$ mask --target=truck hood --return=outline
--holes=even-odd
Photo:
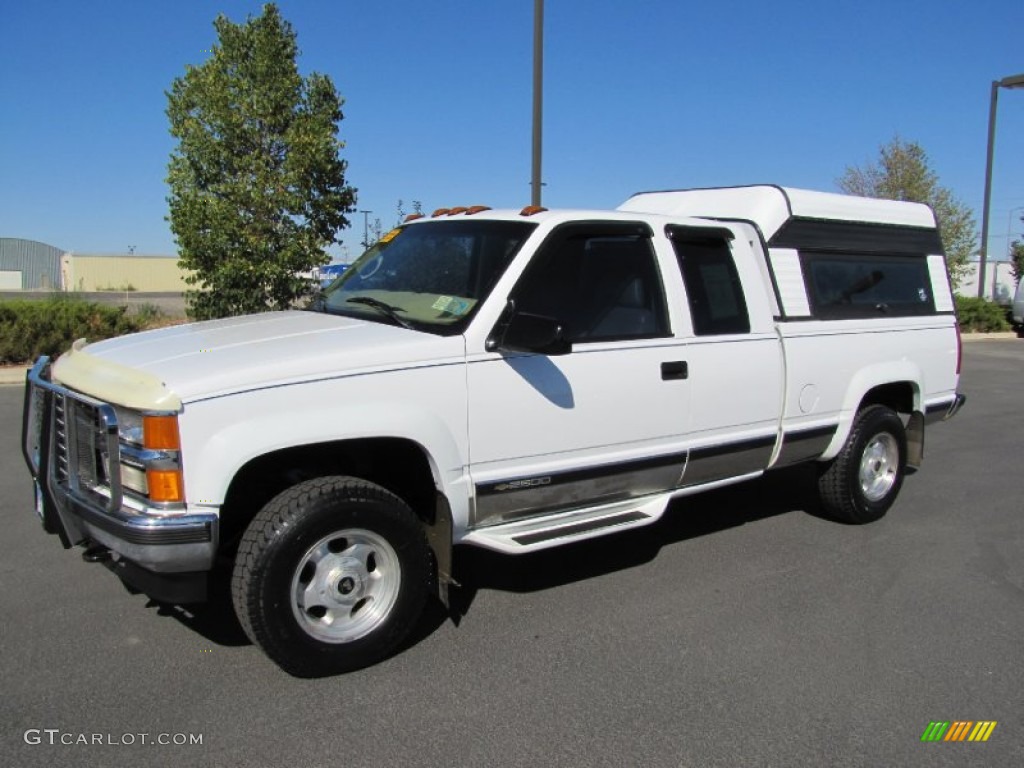
[[[254,389],[371,372],[464,360],[465,349],[463,336],[442,337],[375,322],[313,312],[287,311],[260,314],[170,327],[88,344],[81,340],[54,365],[53,378],[74,389],[109,402],[142,409],[177,410],[185,402]]]

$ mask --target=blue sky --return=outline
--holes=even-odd
[[[990,81],[1024,72],[1024,4],[1021,0],[824,2],[724,0],[708,3],[654,0],[547,0],[545,24],[544,203],[550,207],[614,207],[631,194],[643,190],[768,182],[830,191],[847,165],[868,163],[895,134],[924,146],[941,181],[974,210],[980,228]],[[215,39],[212,21],[221,12],[238,23],[261,9],[260,2],[178,0],[91,3],[0,1],[0,236],[35,239],[78,252],[174,253],[174,243],[166,222],[166,165],[173,143],[167,129],[165,92],[188,64],[201,65]],[[346,0],[280,0],[278,6],[297,31],[301,70],[328,73],[346,101],[341,129],[349,181],[359,189],[359,205],[388,226],[395,221],[396,200],[421,200],[425,208],[477,204],[517,207],[529,202],[532,0],[350,2]],[[1003,257],[1012,209],[1014,237],[1024,230],[1017,217],[1024,212],[1024,89],[1000,92],[990,247],[991,257]],[[362,236],[362,214],[340,235],[354,256]]]

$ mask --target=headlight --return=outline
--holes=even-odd
[[[120,466],[121,480],[122,488],[133,491],[144,496],[148,495],[148,486],[146,474],[144,470],[132,465],[126,464],[123,460]]]
[[[143,446],[143,416],[140,412],[121,408],[115,408],[118,422],[119,437],[121,441],[139,447]]]
[[[184,494],[180,455],[180,442],[177,414],[147,414],[124,408],[117,408],[119,438],[122,445],[121,454],[121,483],[123,487],[147,498],[151,501],[169,504],[178,504],[184,502]]]

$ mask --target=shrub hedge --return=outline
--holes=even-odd
[[[71,296],[62,295],[42,300],[14,300],[0,302],[0,363],[22,363],[32,361],[42,354],[53,357],[67,350],[76,339],[84,337],[92,341],[142,330],[154,320],[152,307],[147,312],[129,313],[126,307],[109,306]]]
[[[956,295],[956,307],[961,330],[965,332],[987,332],[1007,331],[1012,328],[1007,320],[1007,310],[998,304],[982,298]]]
[[[42,353],[53,357],[67,350],[76,339],[84,337],[93,341],[143,330],[151,326],[165,324],[159,310],[146,304],[131,314],[126,308],[106,305],[63,294],[42,300],[14,300],[0,302],[0,363],[21,363],[33,361]],[[1006,309],[995,303],[981,298],[957,295],[956,304],[961,329],[965,332],[989,332],[1010,330]]]

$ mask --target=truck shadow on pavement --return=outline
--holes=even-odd
[[[674,501],[661,519],[649,526],[522,556],[509,556],[473,547],[456,547],[453,572],[459,585],[450,588],[450,609],[445,609],[437,600],[430,601],[418,626],[402,644],[397,653],[419,644],[450,619],[458,626],[481,589],[523,593],[544,590],[643,565],[655,559],[663,547],[798,510],[816,516],[822,516],[814,494],[816,470],[813,466],[801,466],[770,473],[756,480]],[[211,642],[221,646],[234,647],[251,644],[234,614],[230,591],[230,572],[227,568],[212,580],[208,602],[194,605],[170,605],[150,600],[147,604],[159,614],[177,620]]]
[[[755,480],[673,501],[661,519],[651,525],[578,543],[520,556],[510,556],[474,547],[456,547],[453,572],[460,586],[452,589],[452,618],[456,623],[468,612],[478,590],[496,590],[523,593],[548,589],[643,565],[655,559],[663,547],[712,534],[749,523],[800,510],[817,517],[823,516],[815,494],[817,471],[815,467],[804,465],[773,472]]]
[[[221,646],[232,647],[251,645],[235,614],[231,596],[231,569],[220,565],[210,582],[207,602],[198,604],[180,605],[163,603],[150,599],[146,607],[155,608],[158,615],[172,617],[211,642]]]

